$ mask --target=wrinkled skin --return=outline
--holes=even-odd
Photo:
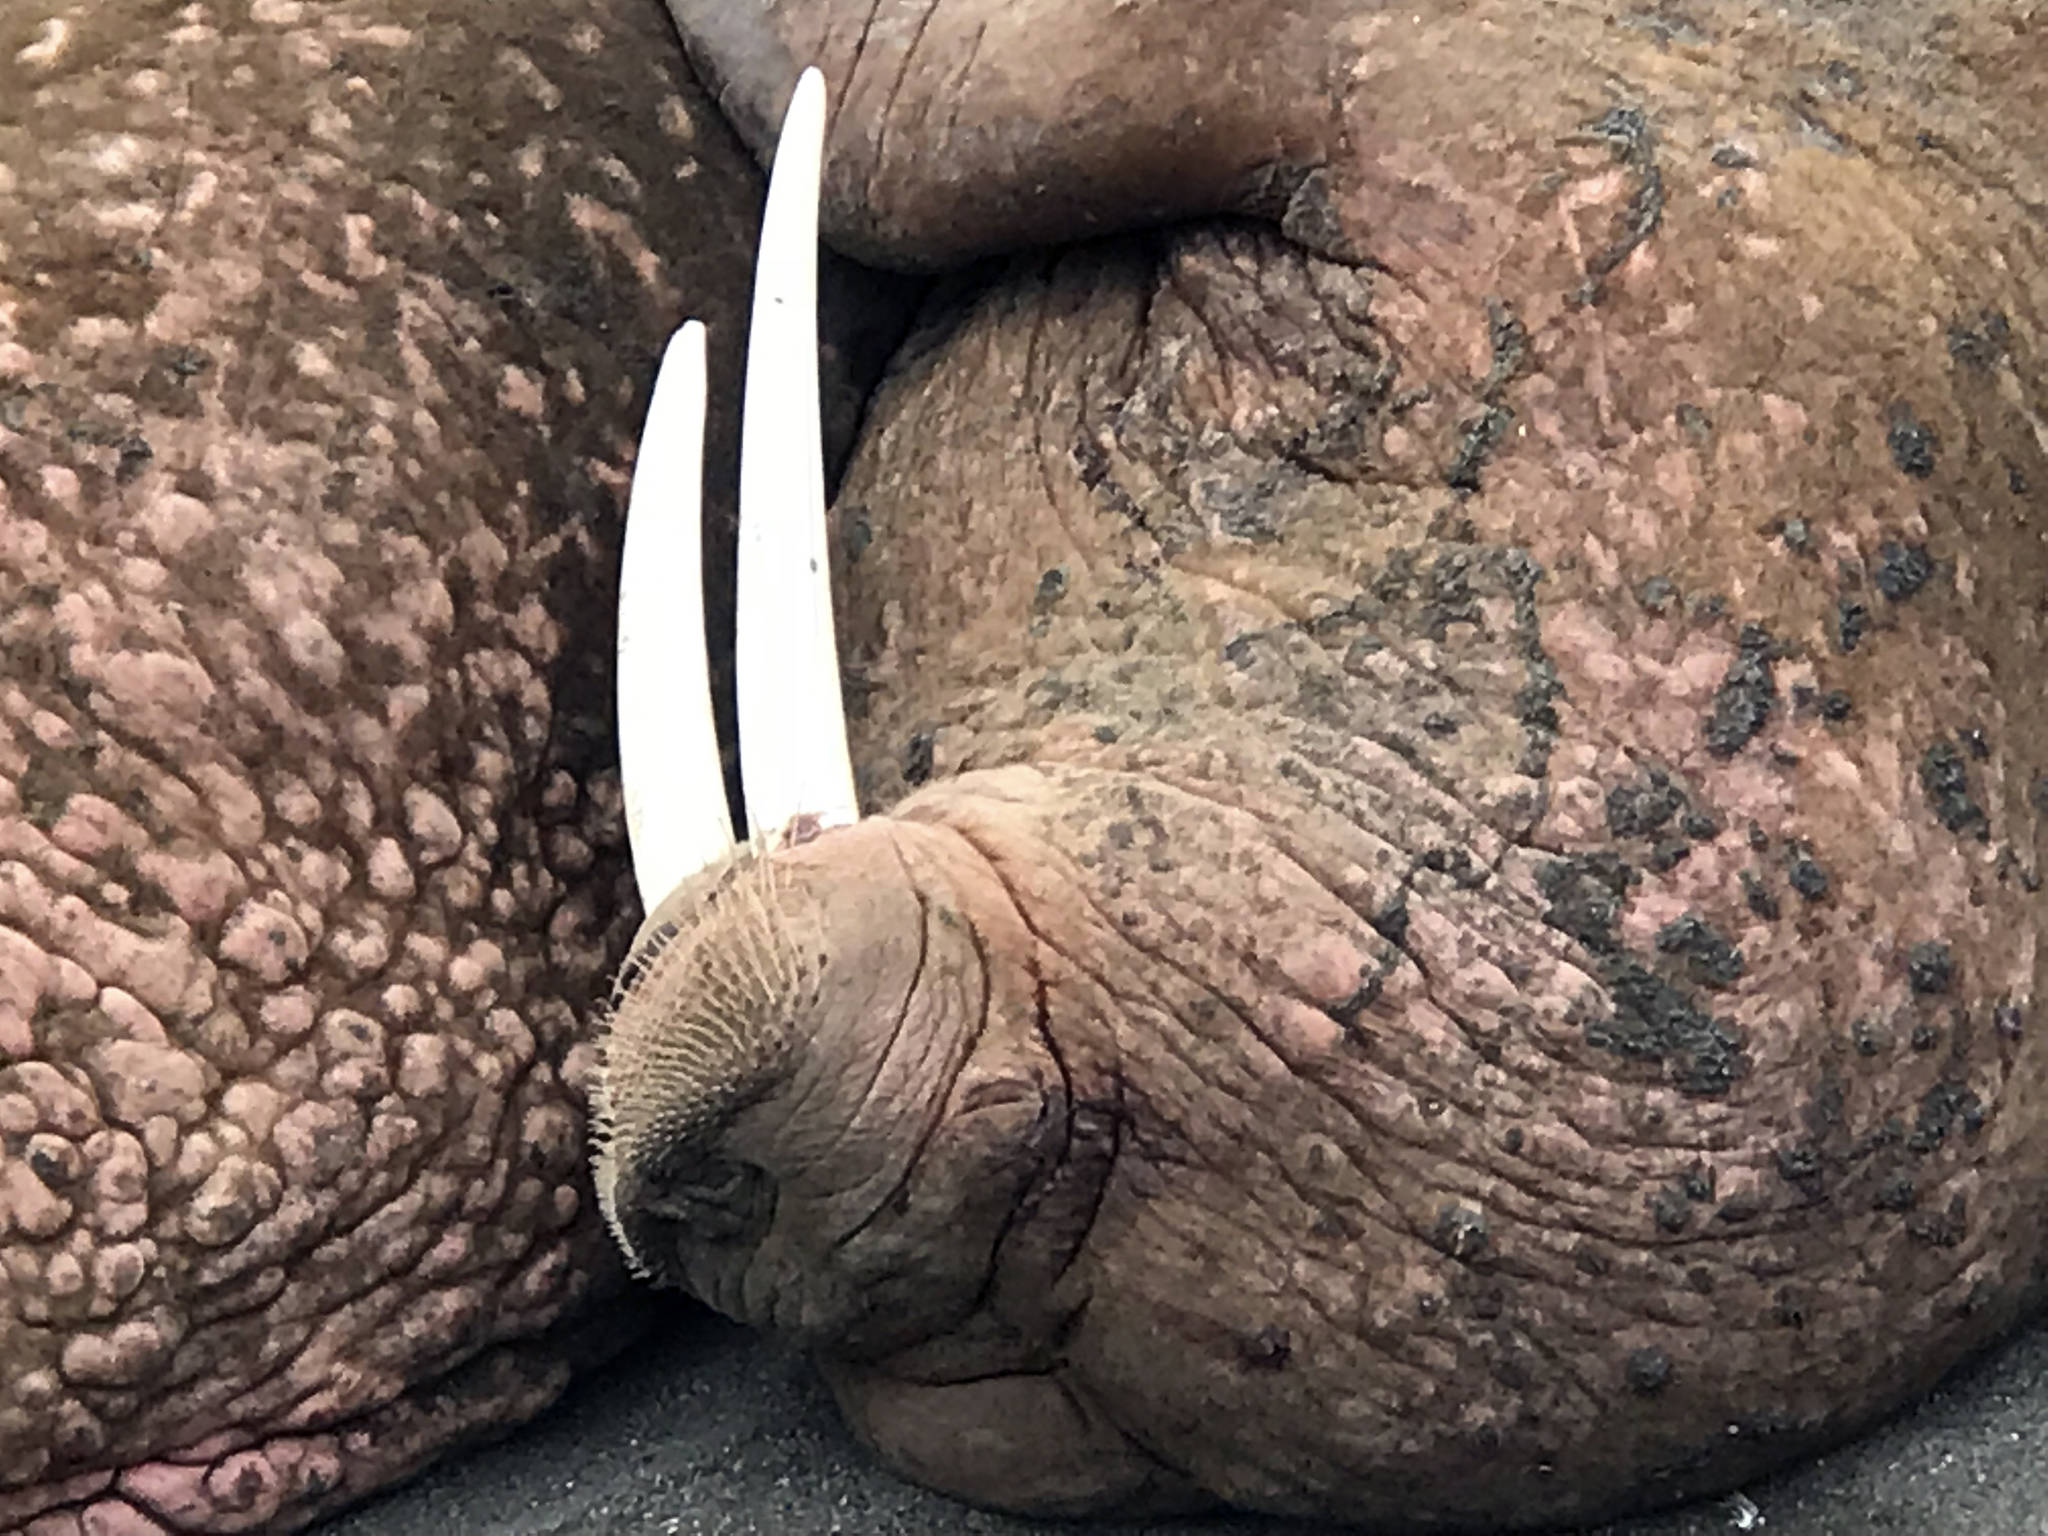
[[[0,6],[0,1530],[43,1536],[286,1529],[402,1475],[445,1447],[532,1415],[634,1323],[584,1172],[588,1022],[639,916],[625,862],[611,723],[612,598],[621,514],[645,389],[662,338],[686,312],[711,321],[720,394],[734,393],[760,177],[688,74],[667,18],[652,0],[542,6],[97,3]],[[832,351],[826,373],[842,448],[859,394]],[[712,423],[713,458],[731,457],[732,411]]]
[[[842,640],[867,822],[706,874],[657,911],[615,1020],[602,1183],[633,1253],[657,1276],[815,1347],[857,1432],[905,1473],[979,1502],[1051,1514],[1235,1505],[1413,1530],[1486,1530],[1580,1520],[1724,1487],[1852,1432],[2016,1321],[2041,1294],[2048,1111],[2041,874],[2048,843],[2048,33],[2027,5],[1763,11],[1707,3],[1670,16],[1486,3],[1377,12],[1354,4],[1033,7],[1035,27],[1136,28],[1127,50],[1022,48],[1008,8],[985,4],[745,7],[673,0],[694,60],[750,138],[778,111],[789,61],[820,55],[836,88],[826,228],[856,248],[913,266],[1120,221],[1122,188],[1176,175],[1173,212],[1268,212],[1286,180],[1284,230],[1218,221],[1026,259],[937,297],[882,390],[835,508]],[[1313,26],[1316,60],[1279,97],[1231,96],[1232,130],[1293,170],[1260,178],[1197,134],[1170,154],[1186,99],[1262,36],[1288,57]],[[1111,121],[1115,146],[1042,195]]]

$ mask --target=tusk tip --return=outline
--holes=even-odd
[[[819,66],[811,65],[801,73],[793,90],[783,121],[781,139],[822,140],[825,125],[827,92],[825,78]]]
[[[705,323],[701,319],[691,318],[684,321],[672,334],[664,350],[664,366],[670,358],[694,351],[700,352],[706,347],[707,331]]]

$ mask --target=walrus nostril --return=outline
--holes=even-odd
[[[634,1234],[634,1247],[659,1274],[686,1267],[677,1262],[690,1248],[705,1245],[736,1245],[759,1240],[774,1215],[777,1186],[765,1171],[750,1163],[695,1157],[665,1161],[630,1178],[621,1200],[622,1219]]]

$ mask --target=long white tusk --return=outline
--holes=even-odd
[[[774,159],[761,236],[743,403],[735,651],[742,780],[750,827],[757,837],[779,840],[800,820],[816,828],[853,822],[858,814],[844,723],[827,556],[819,396],[816,277],[818,205],[826,114],[824,77],[812,67],[798,79]]]
[[[703,444],[707,395],[705,326],[693,320],[681,327],[667,346],[653,391],[631,486],[622,560],[618,622],[617,714],[624,798],[633,867],[643,906],[650,912],[676,885],[726,853],[734,844],[710,698],[704,619],[701,541]]]

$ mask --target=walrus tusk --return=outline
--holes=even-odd
[[[671,337],[657,375],[630,490],[620,581],[617,686],[619,748],[629,846],[643,907],[649,911],[679,883],[730,850],[734,842],[711,705],[702,588],[702,468],[707,391],[705,326],[692,319]]]
[[[766,843],[858,818],[841,700],[827,556],[817,353],[816,232],[825,122],[824,76],[812,67],[801,75],[789,106],[771,175],[758,261],[742,420],[736,657],[742,780],[752,832]],[[691,319],[672,337],[657,375],[630,492],[620,591],[617,694],[621,763],[630,850],[643,908],[650,911],[680,883],[730,851],[734,842],[710,701],[702,584],[701,497],[706,385],[705,327]]]
[[[842,704],[827,556],[817,341],[817,225],[826,113],[823,74],[813,66],[800,76],[785,116],[770,179],[757,268],[742,418],[735,659],[742,784],[750,829],[757,840],[772,843],[809,831],[850,823],[858,817]]]

